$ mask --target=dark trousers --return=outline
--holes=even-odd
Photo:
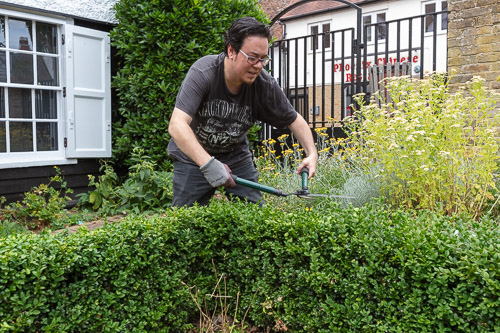
[[[196,202],[201,205],[207,205],[217,189],[211,186],[200,171],[198,166],[177,161],[174,163],[173,186],[173,194],[172,207],[192,206]],[[243,186],[238,185],[234,188],[224,188],[230,199],[240,199],[255,203],[263,204],[262,195],[260,191]],[[233,174],[237,176],[251,181],[258,182],[258,172],[255,167],[251,158],[248,158],[234,165],[229,166]]]

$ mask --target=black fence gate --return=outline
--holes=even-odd
[[[402,63],[409,63],[411,77],[423,78],[425,74],[438,70],[446,70],[446,37],[447,11],[437,12],[401,19],[376,23],[362,22],[362,12],[360,7],[345,1],[340,1],[354,8],[357,12],[357,23],[355,27],[292,38],[276,41],[270,49],[270,56],[273,60],[267,68],[278,82],[294,107],[304,118],[312,128],[326,127],[332,137],[341,137],[345,136],[339,121],[351,115],[352,95],[364,92],[368,98],[371,93],[369,86],[369,67],[373,65],[382,66],[396,66]],[[262,139],[275,138],[288,131],[278,130],[263,123]],[[275,18],[273,22],[290,10],[310,0],[303,0],[286,9]]]

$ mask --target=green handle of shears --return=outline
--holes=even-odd
[[[301,170],[302,188],[302,190],[308,190],[308,185],[309,171],[307,167],[303,167]]]
[[[236,184],[237,184],[251,188],[267,193],[274,195],[281,196],[285,196],[287,195],[280,190],[264,185],[238,177],[234,175],[232,175],[233,178]]]

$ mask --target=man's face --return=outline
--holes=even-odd
[[[233,56],[233,74],[238,77],[241,83],[249,84],[253,83],[260,73],[264,66],[262,62],[260,61],[253,65],[248,62],[247,56],[262,59],[266,58],[268,53],[268,42],[267,38],[258,36],[250,36],[245,38],[241,47],[240,52],[236,53],[233,49],[229,50]]]

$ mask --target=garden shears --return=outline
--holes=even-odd
[[[232,175],[232,177],[236,184],[244,186],[277,196],[287,197],[288,196],[296,196],[300,198],[310,199],[314,199],[315,197],[332,198],[349,199],[353,199],[356,197],[338,195],[318,194],[310,193],[308,186],[309,171],[307,167],[302,167],[301,174],[302,188],[292,193],[287,193],[275,188],[251,181]]]

